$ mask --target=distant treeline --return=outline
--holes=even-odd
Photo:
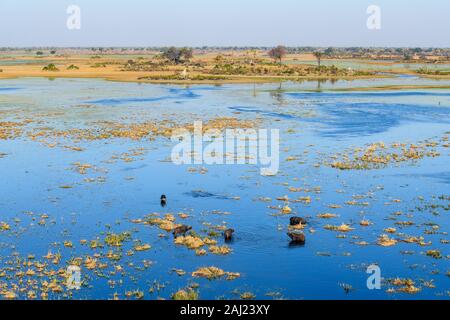
[[[418,47],[414,48],[408,47],[320,47],[308,46],[294,47],[284,46],[288,54],[296,54],[317,52],[321,52],[327,56],[342,57],[354,57],[387,56],[401,56],[405,59],[430,56],[450,57],[450,48]],[[0,51],[7,52],[15,51],[30,52],[40,51],[44,52],[61,52],[74,51],[78,52],[113,53],[128,53],[133,52],[140,53],[148,51],[158,51],[163,52],[167,51],[170,47],[151,47],[60,47],[62,48],[54,47],[1,47]],[[256,50],[263,51],[269,51],[274,47],[258,46],[202,46],[200,47],[191,47],[192,50],[205,52],[212,51],[252,51]]]

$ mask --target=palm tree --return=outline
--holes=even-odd
[[[312,54],[316,57],[318,64],[319,69],[321,65],[321,59],[323,55],[323,53],[318,51],[317,51]]]

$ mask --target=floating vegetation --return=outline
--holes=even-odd
[[[241,294],[240,293],[240,298],[243,300],[252,300],[256,298],[256,295],[250,292],[245,292]]]
[[[346,170],[354,169],[358,170],[367,169],[376,169],[384,167],[391,163],[397,163],[409,161],[419,160],[425,157],[436,157],[441,155],[435,150],[436,144],[428,142],[424,142],[417,144],[394,143],[387,147],[384,142],[379,142],[368,145],[364,148],[357,148],[353,150],[347,150],[342,154],[334,156],[333,158],[340,158],[340,160],[329,163],[330,166],[337,169]]]
[[[353,228],[351,228],[350,225],[346,224],[342,224],[338,226],[330,225],[328,225],[324,226],[325,229],[333,231],[345,232],[349,232],[355,229]]]
[[[327,206],[332,209],[337,209],[342,208],[342,206],[337,204],[331,204]]]
[[[281,209],[281,213],[284,214],[288,214],[292,213],[292,209],[288,206],[287,205],[285,206]]]
[[[240,273],[234,272],[226,272],[226,280],[234,280],[240,277],[241,275]]]
[[[424,241],[424,237],[420,236],[421,237],[413,236],[405,236],[401,241],[408,243],[416,243],[422,246],[429,245],[432,243],[427,243]]]
[[[151,249],[151,245],[147,244],[142,244],[144,245],[136,245],[134,248],[134,250],[139,252],[140,251],[146,251],[150,249]]]
[[[28,119],[21,122],[0,122],[0,139],[6,140],[15,139],[22,136],[27,137],[34,141],[38,141],[43,143],[49,147],[53,147],[59,144],[63,147],[68,147],[62,142],[54,142],[60,139],[71,139],[78,142],[83,141],[89,141],[115,139],[127,139],[134,140],[153,139],[157,137],[164,137],[169,138],[178,130],[182,129],[187,131],[193,133],[194,127],[192,123],[181,123],[169,120],[159,121],[149,121],[132,123],[124,122],[125,123],[108,121],[98,122],[87,127],[77,128],[69,128],[64,130],[48,127],[43,128],[41,127],[30,128],[26,131],[22,128],[33,121]],[[221,131],[227,129],[245,129],[254,128],[258,125],[256,121],[242,120],[232,117],[218,117],[209,120],[203,124],[202,128],[204,132],[215,129]],[[80,150],[79,147],[69,147],[73,150]]]
[[[73,247],[73,243],[70,241],[64,241],[63,244],[65,247],[72,248]]]
[[[231,249],[227,246],[219,246],[213,245],[208,248],[209,252],[210,252],[217,255],[226,255],[230,253],[231,251]]]
[[[431,257],[435,259],[442,259],[442,255],[440,251],[438,250],[428,250],[426,253],[426,255]]]
[[[90,270],[92,270],[96,268],[97,266],[97,259],[96,259],[92,257],[86,257],[86,259],[84,263],[85,267]]]
[[[393,246],[397,244],[397,240],[389,238],[389,236],[385,234],[382,234],[378,239],[377,244],[381,246],[386,247]]]
[[[406,226],[410,226],[414,225],[414,222],[410,221],[399,221],[394,224],[405,227]]]
[[[197,300],[199,299],[199,295],[198,291],[189,288],[187,289],[183,289],[178,291],[171,296],[172,300]]]
[[[6,140],[15,139],[21,136],[23,132],[23,127],[27,125],[33,121],[28,119],[20,122],[0,122],[0,140]]]
[[[218,279],[225,276],[227,280],[233,280],[241,276],[240,275],[239,273],[227,272],[223,271],[223,270],[216,267],[202,267],[193,272],[192,275],[194,277],[201,277],[206,278],[210,280]]]
[[[286,195],[284,196],[275,198],[277,199],[275,200],[287,202],[289,201],[289,197]]]
[[[394,278],[396,279],[388,280],[388,283],[396,287],[398,287],[394,289],[387,292],[398,292],[410,294],[415,294],[421,291],[421,289],[416,287],[414,281],[410,279],[408,279]]]
[[[11,229],[10,225],[4,222],[0,222],[0,231],[6,231]]]
[[[1,291],[0,293],[3,297],[4,299],[11,300],[16,299],[17,295],[12,291],[11,291],[3,290],[5,291]]]
[[[122,246],[123,242],[131,239],[131,234],[128,232],[124,232],[120,234],[109,233],[105,238],[104,241],[108,246],[113,246],[118,247]]]
[[[384,232],[393,234],[396,233],[397,229],[396,231],[396,228],[390,227],[389,228],[385,228],[384,231]]]
[[[338,215],[329,213],[324,213],[322,214],[318,214],[317,217],[323,219],[329,219],[338,217]]]
[[[207,251],[204,249],[199,249],[195,250],[196,255],[199,256],[203,256],[207,254]]]
[[[180,236],[176,238],[175,237],[174,243],[178,245],[183,245],[189,248],[190,249],[197,249],[205,245],[205,241],[199,237],[192,236],[188,235],[189,236]]]
[[[135,290],[133,291],[129,291],[125,292],[125,296],[128,298],[132,298],[137,299],[139,300],[144,298],[144,292],[139,290]]]
[[[86,174],[87,170],[92,168],[93,166],[90,164],[82,164],[79,162],[77,162],[73,164],[76,168],[77,172],[81,174]]]
[[[144,223],[147,224],[152,225],[156,225],[161,229],[168,232],[172,231],[177,227],[181,225],[179,225],[174,223],[175,219],[174,216],[169,214],[170,215],[167,215],[163,218],[156,217],[153,215],[151,215],[145,219]],[[135,222],[141,223],[143,221],[139,220]]]
[[[183,276],[187,273],[185,271],[181,269],[176,269],[176,268],[171,270],[174,272],[179,276]]]

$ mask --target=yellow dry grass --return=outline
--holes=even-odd
[[[231,249],[227,246],[219,246],[213,245],[208,248],[211,253],[218,255],[226,255],[230,253],[231,251]]]
[[[205,243],[201,238],[193,236],[187,235],[189,236],[180,236],[176,238],[175,238],[174,242],[179,245],[183,245],[189,248],[190,249],[197,249],[205,245]]]
[[[389,238],[389,236],[385,234],[382,234],[378,239],[377,244],[381,246],[387,247],[396,245],[397,244],[397,240]]]

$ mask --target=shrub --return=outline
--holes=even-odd
[[[93,68],[105,68],[106,66],[106,64],[104,63],[95,63],[95,64],[90,67]]]
[[[46,71],[59,71],[59,69],[53,64],[48,64],[47,66],[43,67],[43,69],[41,70]]]

